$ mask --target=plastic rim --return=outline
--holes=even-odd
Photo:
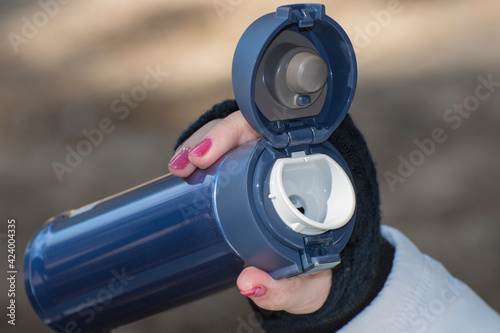
[[[272,168],[270,178],[270,197],[276,211],[284,223],[297,233],[308,235],[314,235],[342,227],[352,218],[355,208],[355,193],[349,177],[340,165],[327,155],[321,154],[305,155],[304,153],[295,154],[290,158],[277,159]]]

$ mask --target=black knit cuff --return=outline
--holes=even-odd
[[[364,281],[364,285],[357,284],[354,278],[348,291],[352,295],[343,295],[342,299],[353,298],[355,299],[346,305],[345,302],[338,302],[340,294],[344,293],[348,290],[337,290],[337,283],[333,283],[328,297],[323,307],[314,313],[303,315],[296,315],[281,311],[273,311],[263,310],[250,301],[252,307],[256,313],[260,315],[262,326],[267,332],[278,333],[284,332],[289,333],[307,333],[311,332],[320,333],[324,332],[329,333],[337,331],[345,325],[368,306],[377,295],[383,287],[392,268],[392,264],[395,250],[393,246],[383,239],[376,261],[370,281]],[[343,270],[339,267],[338,269],[334,269],[334,279],[336,270]],[[363,258],[355,258],[359,261],[363,261]],[[344,276],[348,279],[353,277]]]

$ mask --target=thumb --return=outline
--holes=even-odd
[[[331,270],[324,271],[299,277],[275,280],[267,273],[254,267],[249,267],[244,269],[238,278],[237,283],[242,295],[249,296],[256,305],[266,310],[279,311],[283,310],[295,314],[305,314],[317,311],[325,302],[330,291],[332,276]]]

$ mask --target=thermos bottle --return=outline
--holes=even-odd
[[[279,7],[276,12],[261,17],[244,32],[235,51],[232,70],[233,89],[237,103],[248,123],[261,135],[261,139],[242,146],[226,154],[207,170],[198,170],[185,179],[167,175],[126,191],[52,218],[38,230],[27,246],[24,262],[24,281],[29,300],[40,318],[56,332],[102,332],[206,296],[235,285],[236,278],[245,266],[256,266],[279,279],[332,268],[340,262],[340,253],[349,239],[355,223],[355,195],[351,174],[342,156],[327,140],[348,112],[356,88],[357,70],[353,47],[345,32],[336,22],[327,16],[323,5],[298,4]]]

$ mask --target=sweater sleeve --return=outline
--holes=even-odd
[[[500,332],[500,316],[466,285],[451,275],[440,263],[424,254],[406,237],[396,229],[386,226],[382,226],[382,236],[395,247],[395,251],[392,269],[383,288],[377,296],[366,309],[341,329],[341,333],[372,332],[396,332],[415,333],[422,332],[431,333],[454,332],[466,333],[471,332]]]

